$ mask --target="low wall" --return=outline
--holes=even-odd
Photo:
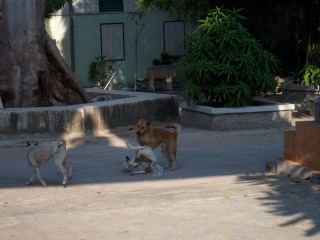
[[[24,133],[28,134],[39,133],[61,133],[84,132],[98,131],[115,128],[121,126],[134,125],[138,116],[144,117],[151,121],[169,121],[177,119],[179,114],[179,105],[177,96],[162,94],[135,92],[125,91],[94,89],[86,89],[89,93],[95,95],[106,94],[109,96],[115,95],[115,100],[65,106],[43,107],[21,108],[6,108],[0,110],[0,134],[17,134]],[[122,95],[125,98],[117,98]]]
[[[235,108],[216,108],[198,105],[188,105],[184,102],[182,105],[181,122],[185,125],[202,129],[211,130],[220,130],[218,131],[231,130],[258,129],[279,128],[291,126],[292,118],[292,112],[295,108],[294,104],[278,104],[274,102],[267,102],[268,105],[251,106]]]

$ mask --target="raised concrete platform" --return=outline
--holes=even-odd
[[[232,130],[255,129],[282,128],[288,127],[292,125],[292,112],[295,108],[295,104],[282,104],[272,101],[265,102],[259,101],[258,106],[253,106],[234,108],[219,108],[197,105],[188,105],[185,103],[182,104],[182,123],[188,126],[200,128],[208,130]]]
[[[37,133],[64,133],[85,132],[98,131],[115,128],[121,126],[131,125],[135,123],[138,116],[144,117],[152,121],[170,121],[178,118],[179,112],[179,106],[178,97],[174,95],[160,94],[140,92],[122,91],[116,90],[86,89],[92,96],[105,95],[114,99],[106,101],[83,104],[64,106],[45,107],[23,108],[10,108],[0,109],[0,133],[4,134]]]

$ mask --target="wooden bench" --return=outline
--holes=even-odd
[[[172,90],[172,80],[176,75],[176,65],[160,65],[158,66],[149,66],[146,68],[144,78],[137,79],[137,81],[141,82],[145,87],[146,85],[147,90],[151,91],[155,91],[154,81],[162,81],[164,82],[166,86],[166,90]]]

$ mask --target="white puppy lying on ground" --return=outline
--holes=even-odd
[[[36,143],[30,144],[28,141],[27,154],[27,158],[28,162],[34,169],[34,173],[26,184],[31,185],[35,177],[37,177],[44,187],[48,187],[46,183],[41,177],[40,172],[40,166],[45,163],[49,160],[52,159],[56,167],[60,170],[63,175],[63,184],[65,188],[69,180],[71,180],[71,176],[72,170],[71,166],[68,166],[66,160],[66,141],[63,139],[58,139],[54,141],[48,141],[40,143]]]
[[[123,163],[123,171],[128,172],[132,174],[141,174],[154,171],[153,170],[153,166],[157,163],[157,159],[155,154],[152,148],[148,146],[133,146],[127,142],[126,143],[128,148],[134,150],[135,150],[135,154],[133,158],[130,159],[127,155],[126,159]]]

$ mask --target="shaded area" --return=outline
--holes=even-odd
[[[288,177],[278,177],[274,176],[272,177],[252,175],[239,176],[239,181],[248,183],[252,187],[267,185],[270,189],[258,198],[262,205],[268,208],[268,213],[278,216],[285,216],[289,219],[280,224],[280,227],[299,227],[304,228],[306,223],[310,222],[312,227],[307,227],[304,235],[309,237],[318,234],[320,231],[320,186],[311,184],[310,181],[304,181],[298,182],[290,181]]]

